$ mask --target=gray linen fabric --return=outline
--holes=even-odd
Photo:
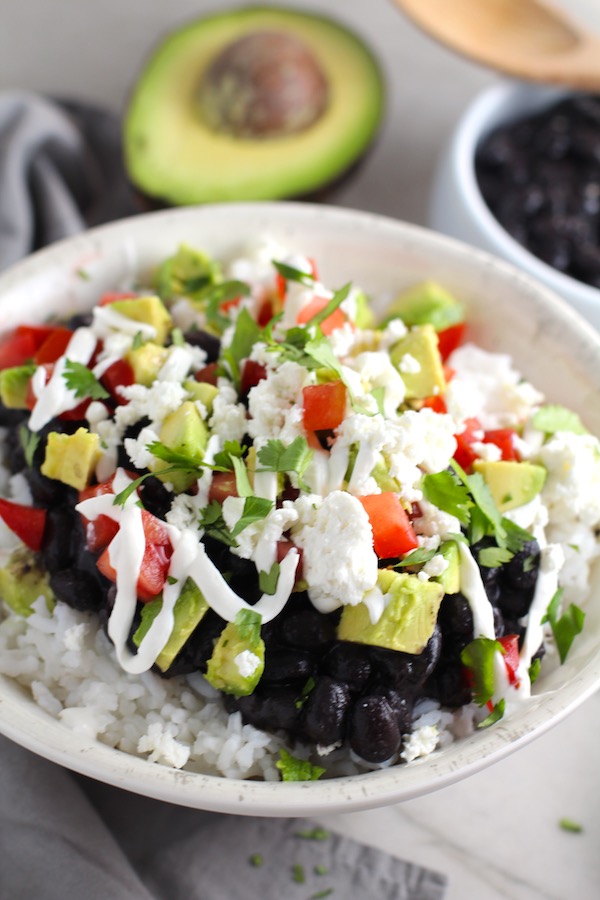
[[[256,819],[199,812],[136,796],[77,776],[28,752],[0,737],[0,900],[215,900],[280,900],[287,897],[304,900],[332,889],[333,900],[441,900],[446,878],[335,835],[319,842],[299,838],[296,833],[311,826],[299,820]],[[106,112],[73,104],[56,104],[25,92],[0,92],[0,269],[41,246],[95,224],[139,211],[123,173],[118,118]],[[252,867],[249,858],[259,853],[264,864]],[[314,867],[322,866],[327,872],[318,875]]]

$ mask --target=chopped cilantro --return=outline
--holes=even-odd
[[[303,687],[299,698],[295,701],[295,705],[297,709],[301,709],[304,705],[309,695],[317,684],[313,676],[310,676],[307,680]]]
[[[138,331],[135,335],[132,342],[131,349],[136,350],[143,346],[144,342],[144,339],[142,331]]]
[[[565,662],[572,643],[575,637],[582,631],[585,617],[585,613],[572,602],[559,618],[558,614],[564,590],[560,588],[555,593],[548,607],[546,615],[543,620],[549,622],[555,639],[561,663]]]
[[[88,271],[82,268],[78,268],[76,271],[77,276],[82,280],[85,281],[89,281],[92,279]]]
[[[276,762],[276,766],[281,772],[282,780],[292,782],[318,780],[323,775],[326,770],[321,767],[312,765],[309,761],[301,760],[293,756],[285,750],[283,748],[280,752],[280,759]]]
[[[456,517],[463,524],[468,524],[470,520],[470,509],[472,505],[466,487],[458,482],[457,478],[451,473],[446,470],[435,474],[426,474],[422,480],[423,494],[428,501],[441,510]]]
[[[329,839],[330,835],[329,831],[319,826],[317,826],[311,829],[300,831],[295,833],[296,837],[307,840],[322,841]]]
[[[385,393],[385,388],[381,386],[380,387],[376,387],[371,390],[371,395],[375,399],[379,413],[383,416],[385,415],[384,405]]]
[[[274,562],[269,572],[259,571],[259,589],[265,594],[270,595],[274,595],[276,591],[280,572],[280,565],[278,562]]]
[[[195,456],[190,456],[174,450],[159,441],[155,441],[147,445],[148,451],[157,458],[167,463],[172,467],[172,471],[177,470],[194,471],[201,468],[201,457]]]
[[[297,863],[292,866],[292,880],[296,883],[300,884],[304,884],[306,880],[303,866]]]
[[[315,865],[313,870],[316,875],[320,876],[324,875],[328,873],[328,868],[321,864],[316,864],[318,865]]]
[[[488,568],[496,568],[507,562],[512,558],[513,554],[511,551],[505,548],[495,547],[488,547],[480,550],[478,554],[478,561],[481,566]]]
[[[298,476],[299,485],[304,488],[303,477],[313,457],[313,452],[308,446],[306,439],[299,434],[287,448],[280,439],[270,439],[258,452],[258,461],[263,468],[257,471],[265,471],[289,473],[294,471]]]
[[[242,640],[247,641],[251,649],[256,647],[260,639],[260,631],[262,619],[261,615],[250,609],[242,608],[237,614],[235,618],[235,624]]]
[[[249,858],[249,862],[251,866],[256,867],[261,867],[264,863],[264,857],[260,854],[252,854]]]
[[[261,339],[261,328],[250,314],[247,309],[243,308],[237,317],[233,336],[230,345],[222,351],[221,356],[229,371],[230,376],[236,385],[240,386],[240,364],[242,360],[248,358],[255,344]]]
[[[236,439],[235,441],[227,440],[224,445],[223,450],[215,454],[214,461],[216,470],[229,471],[233,469],[232,458],[242,458],[247,449],[246,445],[242,446]]]
[[[168,575],[167,578],[167,582],[171,585],[177,584],[178,583],[178,579],[170,575]]]
[[[538,677],[540,673],[541,667],[541,660],[538,656],[538,658],[533,659],[529,668],[528,672],[531,684],[534,684]]]
[[[19,429],[19,437],[27,464],[30,468],[33,464],[33,457],[41,439],[38,434],[29,430],[25,425],[21,425]]]
[[[222,310],[223,304],[250,295],[251,289],[247,283],[236,280],[231,280],[215,284],[206,285],[197,295],[197,299],[206,304],[205,313],[207,323],[215,328],[221,334],[230,324],[230,319]]]
[[[572,833],[581,833],[583,829],[582,825],[568,818],[563,818],[559,820],[559,827],[563,830]]]
[[[461,652],[461,662],[472,672],[473,682],[473,693],[476,703],[480,706],[484,705],[492,698],[494,691],[494,659],[496,652],[504,653],[503,647],[498,641],[483,637],[478,637],[469,643]]]
[[[580,551],[580,546],[576,544],[572,543],[567,544],[567,546],[573,550],[575,552],[579,553]]]
[[[222,506],[218,501],[214,500],[202,510],[199,521],[201,526],[207,535],[230,547],[236,547],[237,543],[227,527],[222,514]]]
[[[501,698],[498,703],[493,706],[493,708],[487,717],[477,724],[477,728],[480,729],[486,728],[499,721],[503,717],[505,709],[505,702],[504,698]]]
[[[177,327],[172,329],[171,334],[171,341],[174,346],[185,346],[185,341],[182,330]]]
[[[308,320],[306,326],[319,325],[323,322],[338,309],[341,304],[347,297],[351,288],[351,284],[349,283],[334,293],[334,295],[324,308]]]
[[[395,563],[394,568],[398,568],[422,564],[432,559],[438,552],[438,550],[427,550],[424,548],[419,548],[411,552],[396,564]]]
[[[126,502],[129,498],[147,478],[152,476],[154,472],[148,472],[134,480],[122,491],[114,497],[113,505],[124,507]],[[162,470],[161,474],[169,473],[178,470],[177,467],[172,467]]]
[[[523,566],[523,572],[526,573],[531,571],[535,568],[536,559],[534,555],[529,555],[524,559]]]
[[[246,528],[250,525],[258,521],[262,521],[272,510],[274,506],[273,501],[266,499],[248,495],[245,499],[242,515],[235,525],[231,532],[231,537],[235,538]]]
[[[311,286],[315,280],[313,273],[308,273],[291,266],[285,263],[274,260],[272,260],[273,265],[279,274],[287,281],[292,281]]]
[[[576,413],[560,405],[549,404],[542,407],[534,414],[531,421],[533,426],[539,430],[550,435],[560,432],[568,432],[576,434],[588,434],[587,430]]]
[[[249,498],[254,496],[254,493],[249,481],[248,473],[245,465],[242,459],[236,456],[231,456],[230,458],[235,476],[237,493],[239,497]]]
[[[332,895],[335,889],[332,888],[328,888],[314,893],[308,900],[321,900]]]
[[[73,391],[76,398],[90,398],[96,400],[108,398],[109,394],[97,379],[91,370],[81,363],[66,359],[63,375],[67,388]]]

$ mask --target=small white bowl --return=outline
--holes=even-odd
[[[503,227],[493,215],[480,192],[475,173],[475,155],[481,140],[497,126],[540,111],[566,95],[565,90],[507,81],[484,90],[466,110],[441,156],[435,178],[431,198],[429,221],[433,228],[500,256],[532,275],[555,291],[567,301],[596,328],[600,330],[600,290],[564,274],[539,259],[516,241]]]
[[[365,213],[308,204],[236,204],[182,209],[144,215],[96,229],[39,252],[0,277],[0,333],[22,322],[41,322],[52,313],[63,314],[91,307],[101,293],[138,274],[142,276],[185,241],[219,257],[238,254],[249,239],[271,235],[290,248],[315,258],[324,282],[336,288],[352,279],[374,297],[432,277],[462,298],[469,310],[470,336],[487,349],[511,353],[519,370],[555,403],[563,403],[581,414],[590,429],[600,435],[600,336],[546,288],[502,261],[456,241],[417,227]],[[251,815],[300,816],[365,809],[409,799],[453,783],[508,755],[561,720],[600,685],[600,569],[596,566],[586,609],[586,628],[573,644],[566,664],[552,671],[542,671],[530,700],[492,728],[475,733],[413,763],[354,776],[313,782],[281,783],[233,780],[169,768],[125,753],[69,729],[38,706],[27,691],[9,678],[0,677],[0,732],[45,758],[102,781],[151,797],[196,808]]]

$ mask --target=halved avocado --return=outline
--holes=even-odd
[[[168,36],[155,51],[140,76],[127,111],[124,128],[126,165],[132,182],[147,195],[175,205],[239,200],[244,201],[300,196],[314,191],[338,179],[366,150],[378,129],[383,109],[383,81],[377,61],[356,35],[329,18],[297,11],[264,7],[250,7],[198,19]],[[269,93],[274,80],[286,101]],[[272,53],[267,72],[261,67]],[[292,67],[292,79],[286,82],[286,72]]]

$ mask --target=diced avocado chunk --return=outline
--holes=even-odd
[[[393,364],[399,371],[404,382],[406,391],[405,399],[423,399],[427,397],[444,394],[446,386],[441,357],[439,352],[437,336],[431,324],[414,327],[391,348],[390,357]],[[406,365],[406,357],[418,364],[418,371],[413,371],[411,365]]]
[[[236,622],[229,622],[220,635],[214,647],[213,654],[208,662],[206,680],[217,689],[236,696],[245,696],[252,693],[260,680],[264,669],[265,647],[262,638],[255,639],[242,636]]]
[[[394,318],[401,318],[408,327],[426,324],[431,324],[437,332],[442,331],[465,320],[465,311],[463,305],[450,293],[440,285],[432,281],[426,281],[417,284],[404,292],[393,301],[387,312],[385,321],[387,322]]]
[[[139,347],[129,349],[125,356],[126,361],[131,365],[133,371],[135,382],[148,387],[152,385],[166,360],[169,353],[168,349],[152,341],[147,341]]]
[[[447,568],[437,577],[434,580],[440,583],[447,594],[457,594],[460,590],[460,554],[457,542],[450,540],[442,543],[438,551],[444,558],[448,564]]]
[[[27,409],[26,399],[27,395],[29,382],[36,369],[35,365],[25,365],[8,368],[0,371],[0,399],[2,403],[6,408],[17,409]]]
[[[38,597],[44,596],[49,610],[53,609],[55,601],[54,595],[49,583],[48,573],[40,565],[34,553],[25,547],[20,547],[13,551],[7,560],[6,565],[0,568],[0,596],[13,611],[19,615],[26,617],[32,613],[32,605]]]
[[[498,510],[502,513],[524,505],[531,501],[543,488],[546,477],[546,471],[544,467],[532,463],[501,460],[497,461],[475,460],[474,469],[482,475],[491,493]]]
[[[199,473],[195,467],[201,463],[208,440],[208,429],[194,401],[186,401],[164,419],[159,435],[159,441],[168,448],[188,460],[190,464],[190,470],[184,468],[174,471],[169,471],[162,474],[163,470],[171,468],[171,463],[157,459],[150,467],[160,480],[171,483],[175,493],[181,493],[197,480]]]
[[[170,333],[173,324],[170,314],[158,296],[150,296],[119,300],[111,304],[111,309],[120,314],[135,321],[152,326],[156,332],[154,340],[158,344],[163,345]]]
[[[164,301],[171,298],[185,296],[192,299],[205,287],[221,280],[220,266],[205,254],[182,243],[174,255],[166,259],[161,265],[156,274],[155,283],[158,294]]]
[[[212,415],[213,402],[220,390],[215,386],[206,382],[198,382],[193,379],[189,379],[183,382],[183,386],[188,393],[192,396],[195,401],[199,401],[203,404],[207,411],[208,416]]]
[[[166,672],[188,639],[202,620],[209,607],[203,595],[195,583],[191,578],[187,578],[173,609],[174,623],[170,637],[156,660],[156,664],[162,672]],[[133,637],[134,644],[139,647],[148,630],[162,608],[162,597],[158,597],[143,606],[141,616],[141,622]]]
[[[83,490],[88,485],[102,454],[99,436],[82,427],[73,434],[50,432],[48,436],[45,453],[45,458],[41,468],[41,473],[49,478],[58,480],[78,490]]]
[[[354,606],[344,606],[337,633],[339,639],[415,654],[422,652],[433,633],[444,592],[442,585],[432,580],[422,581],[415,575],[403,573],[399,574],[390,570],[380,570],[377,586],[389,600],[378,621],[373,625],[366,603],[362,602]]]
[[[379,458],[371,472],[371,476],[380,488],[382,492],[391,491],[397,493],[401,491],[401,486],[398,481],[389,474],[389,467],[383,456],[379,453]]]
[[[358,290],[355,296],[356,306],[356,310],[354,322],[357,328],[366,330],[374,327],[375,321],[375,317],[370,305],[369,299],[365,293]]]

